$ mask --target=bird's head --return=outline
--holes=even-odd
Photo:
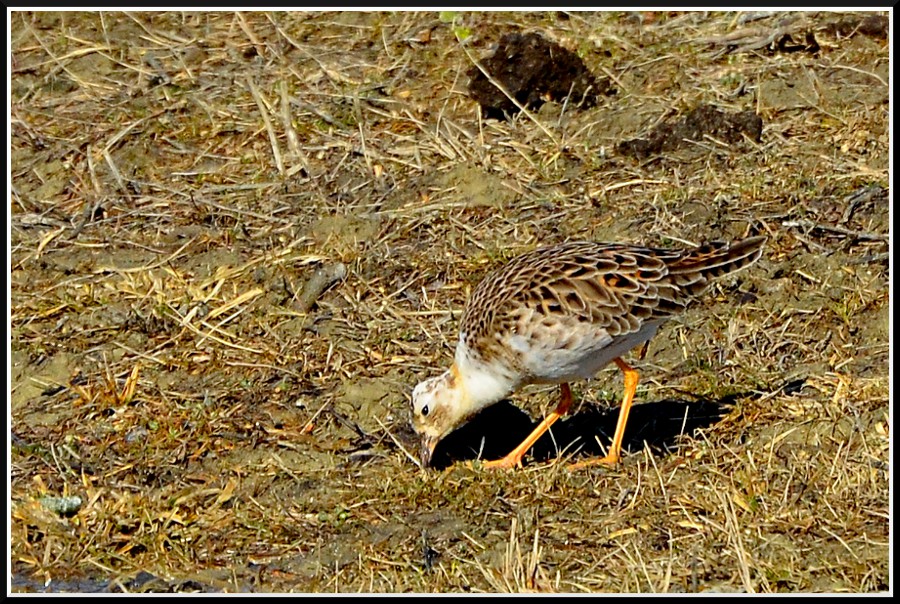
[[[450,369],[438,376],[424,380],[415,387],[412,394],[412,425],[421,438],[420,458],[423,467],[428,467],[436,446],[445,436],[464,423],[472,413],[469,397],[455,364]]]
[[[466,423],[482,409],[499,401],[518,386],[517,377],[501,364],[488,364],[480,360],[475,360],[463,343],[457,350],[456,359],[450,369],[438,376],[424,380],[415,387],[412,396],[412,425],[421,438],[420,456],[423,468],[429,466],[436,446],[444,437]]]

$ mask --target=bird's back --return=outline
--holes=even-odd
[[[537,249],[515,258],[487,275],[474,290],[460,323],[461,344],[478,357],[495,361],[529,374],[527,381],[561,381],[565,378],[586,377],[620,354],[650,338],[662,322],[681,311],[706,289],[713,279],[746,267],[760,257],[765,237],[754,237],[731,243],[717,242],[686,249],[660,249],[621,244],[573,242]]]

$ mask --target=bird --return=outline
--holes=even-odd
[[[752,265],[761,257],[766,236],[754,236],[731,242],[717,241],[672,250],[622,243],[575,241],[537,248],[514,258],[487,274],[473,290],[461,317],[454,357],[449,369],[416,385],[412,393],[412,426],[420,440],[419,456],[422,469],[430,465],[437,443],[485,409],[529,384],[559,384],[559,403],[516,448],[503,458],[484,462],[484,468],[521,468],[525,453],[573,404],[570,382],[591,378],[612,361],[624,374],[624,392],[612,442],[604,456],[568,465],[572,470],[596,464],[613,465],[620,460],[623,437],[640,374],[621,357],[631,350],[648,344],[663,323],[682,312],[708,288],[712,280]]]

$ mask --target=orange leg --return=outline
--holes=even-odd
[[[639,357],[639,360],[643,361],[645,357],[649,347],[650,340],[646,340],[640,349],[638,359]]]
[[[572,395],[568,384],[564,383],[560,385],[561,395],[560,401],[556,409],[543,420],[522,443],[506,456],[501,459],[484,463],[484,468],[507,468],[522,467],[522,459],[524,455],[531,447],[552,425],[556,420],[567,413],[572,403]]]
[[[607,455],[601,458],[590,459],[567,466],[567,470],[576,470],[581,468],[599,464],[612,465],[618,462],[626,424],[639,379],[639,373],[620,358],[616,358],[615,362],[624,374],[624,395],[613,440]]]

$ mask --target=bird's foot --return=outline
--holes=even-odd
[[[576,471],[588,467],[598,465],[604,465],[611,466],[617,464],[620,460],[620,456],[617,454],[609,454],[601,458],[593,458],[571,464],[565,467],[569,471]]]
[[[485,469],[507,469],[522,468],[522,455],[516,455],[510,454],[502,459],[484,462],[482,465]]]

